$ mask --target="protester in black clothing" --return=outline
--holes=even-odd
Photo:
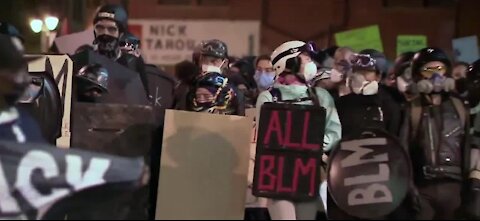
[[[186,108],[182,110],[195,110],[199,108],[195,106],[195,99],[199,84],[199,80],[205,80],[204,76],[210,77],[217,76],[213,78],[218,80],[219,82],[213,82],[215,86],[218,85],[220,81],[226,83],[228,88],[229,88],[234,92],[235,96],[231,97],[230,105],[235,109],[232,113],[243,116],[245,115],[245,102],[243,93],[230,83],[226,75],[229,65],[227,45],[223,42],[214,38],[213,40],[203,41],[198,51],[195,51],[193,56],[194,58],[194,63],[198,62],[199,73],[195,75],[195,79],[192,85],[188,85],[188,91],[186,99]],[[210,92],[215,99],[218,94]],[[207,91],[203,91],[205,95],[207,95]],[[225,89],[227,88],[223,87],[221,88]],[[213,108],[219,110],[219,108]]]
[[[258,95],[257,90],[257,86],[255,82],[254,75],[255,70],[253,64],[246,60],[247,59],[243,59],[238,61],[231,65],[228,76],[227,76],[232,84],[245,96],[245,100],[246,108],[254,107],[256,100],[256,96]]]
[[[368,55],[359,54],[353,57],[351,62],[353,74],[347,79],[347,84],[353,93],[340,97],[336,102],[336,106],[342,125],[342,136],[347,136],[352,133],[358,132],[366,127],[372,127],[385,129],[393,135],[397,135],[400,125],[400,115],[395,103],[389,96],[389,94],[379,88],[380,72],[377,68],[375,60]]]
[[[13,141],[21,143],[28,142],[45,142],[37,122],[26,112],[14,106],[21,97],[28,86],[30,82],[30,78],[27,72],[27,61],[23,57],[23,49],[11,35],[0,34],[0,140],[4,140]]]
[[[457,213],[463,200],[462,193],[471,165],[469,165],[470,153],[470,147],[468,139],[469,130],[468,121],[468,107],[459,99],[452,94],[456,82],[451,77],[451,64],[447,55],[441,50],[437,48],[425,48],[416,53],[412,61],[411,71],[413,82],[408,89],[416,94],[408,103],[402,129],[401,139],[409,152],[413,163],[415,183],[421,196],[421,210],[417,215],[417,219],[458,219]]]

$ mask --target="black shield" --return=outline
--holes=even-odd
[[[109,93],[107,95],[103,96],[100,102],[103,103],[129,104],[138,105],[144,105],[149,103],[143,86],[140,77],[139,73],[129,69],[91,50],[86,50],[71,57],[74,62],[74,75],[76,75],[81,68],[87,65],[94,64],[100,64],[107,69],[109,74],[108,81],[108,89]]]
[[[36,119],[40,126],[44,137],[45,137],[50,144],[55,144],[56,140],[60,135],[63,115],[62,98],[58,90],[57,85],[51,73],[47,72],[29,72],[32,79],[22,98],[18,102],[17,106],[26,110]]]
[[[282,104],[276,103],[267,103],[262,106],[260,120],[258,124],[258,131],[256,155],[253,185],[252,191],[255,196],[262,197],[293,200],[313,200],[318,198],[318,193],[320,182],[320,170],[323,145],[326,112],[325,109],[310,105]]]
[[[403,201],[407,193],[412,173],[410,163],[406,153],[401,145],[396,138],[384,131],[379,129],[367,129],[362,132],[351,137],[342,139],[340,143],[330,155],[328,170],[328,190],[336,205],[351,216],[366,219],[378,218],[387,215],[396,209]]]
[[[76,195],[81,196],[92,188],[102,188],[103,191],[96,195],[90,194],[88,199],[77,199],[68,203],[82,202],[94,204],[105,199],[107,192],[112,197],[139,187],[144,165],[143,160],[139,158],[127,158],[75,149],[62,149],[49,145],[34,143],[25,143],[21,144],[14,142],[0,141],[0,181],[2,185],[0,191],[4,205],[11,205],[0,210],[0,219],[25,216],[24,219],[37,219],[43,216],[39,211],[46,211],[54,203]]]
[[[175,87],[175,80],[168,74],[160,70],[154,65],[145,65],[145,71],[148,81],[149,90],[152,97],[152,104],[157,108],[168,109],[173,107],[173,99]]]
[[[152,107],[148,106],[141,106],[110,104],[75,103],[74,108],[74,112],[72,126],[72,146],[80,147],[86,149],[95,151],[123,156],[142,156],[148,153],[152,145],[152,140],[153,130],[156,128],[155,123],[155,118]]]

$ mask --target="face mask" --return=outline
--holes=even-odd
[[[314,62],[309,62],[304,65],[304,67],[302,73],[300,73],[301,77],[302,75],[303,77],[306,82],[310,82],[316,76],[317,72],[317,67]]]
[[[98,51],[99,53],[110,58],[115,58],[119,55],[117,53],[119,49],[119,44],[118,39],[110,35],[99,35],[95,40],[96,45],[97,43]]]
[[[209,108],[213,106],[213,102],[205,102],[201,103],[196,103],[196,109],[200,110],[204,110]]]
[[[222,74],[222,71],[220,67],[222,67],[225,61],[224,59],[219,67],[212,65],[205,65],[205,64],[201,66],[202,70],[202,73],[217,73]]]
[[[448,92],[454,90],[455,86],[455,81],[451,78],[447,78],[436,73],[435,72],[430,79],[424,79],[418,82],[417,85],[418,91],[425,94],[438,93],[443,92],[441,91]]]
[[[376,81],[366,81],[363,75],[359,74],[353,74],[350,79],[350,86],[352,90],[355,94],[372,95],[377,94],[378,90],[378,82]]]
[[[343,74],[335,69],[332,69],[330,77],[330,79],[333,83],[337,83],[342,81],[343,79]]]
[[[305,85],[289,85],[275,84],[275,86],[274,87],[279,89],[282,95],[282,97],[291,98],[297,98],[306,96],[307,86]]]
[[[211,65],[202,65],[202,72],[205,73],[222,73],[221,69],[219,67]]]
[[[256,82],[258,87],[261,89],[265,90],[269,88],[274,84],[275,74],[274,72],[263,72],[257,71],[254,76]]]

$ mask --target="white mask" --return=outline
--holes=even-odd
[[[219,67],[212,65],[202,65],[202,73],[217,73],[222,74],[222,71],[220,67],[222,67],[225,61],[226,60],[222,61],[222,63]]]
[[[313,61],[312,61],[310,62],[309,62],[304,65],[303,72],[299,74],[301,74],[307,83],[308,82],[309,82],[316,77],[317,71],[317,67]]]
[[[372,95],[377,94],[379,86],[377,81],[366,81],[362,74],[353,74],[350,78],[348,82],[350,82],[349,85],[352,90],[355,94]]]
[[[202,65],[202,72],[205,73],[219,73],[221,74],[222,72],[220,68],[216,66],[210,65]]]
[[[330,76],[330,80],[334,83],[337,83],[342,81],[343,79],[343,74],[337,70],[336,69],[332,69]]]

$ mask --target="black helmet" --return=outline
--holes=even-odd
[[[224,59],[229,57],[228,56],[228,52],[227,45],[222,41],[216,39],[205,41],[203,41],[201,47],[200,54],[204,56],[210,56]]]
[[[471,107],[473,107],[477,106],[480,102],[480,59],[471,64],[468,69],[465,81],[465,84],[466,88],[465,88],[468,92],[467,100],[468,100]]]
[[[119,5],[115,5],[110,4],[102,6],[99,10],[98,10],[94,19],[93,24],[96,24],[99,20],[106,19],[111,20],[116,22],[118,26],[120,32],[126,32],[128,25],[127,26],[128,21],[128,17],[127,13],[123,7]]]
[[[386,74],[388,67],[386,56],[381,52],[374,49],[365,49],[361,51],[360,50],[360,54],[370,55],[370,57],[374,59],[376,63],[376,67],[377,71],[383,75]]]
[[[468,80],[474,82],[472,81],[479,80],[480,80],[480,59],[478,60],[477,60],[470,65],[467,70],[467,74],[466,76]]]
[[[212,93],[214,97],[213,102],[209,106],[205,106],[200,104],[196,102],[196,98],[193,99],[193,109],[198,112],[209,110],[207,111],[212,112],[215,110],[226,110],[231,108],[231,101],[236,95],[234,91],[228,83],[228,78],[227,78],[219,73],[212,72],[201,76],[195,83],[195,90],[199,88],[206,88]]]
[[[92,65],[87,65],[81,68],[78,73],[76,77],[81,81],[82,87],[84,90],[88,90],[93,88],[98,89],[102,92],[104,93],[108,92],[108,79],[109,75],[108,70],[101,65],[99,64],[94,64]]]
[[[395,59],[393,66],[393,74],[397,77],[403,74],[403,73],[406,69],[406,68],[410,67],[411,62],[415,54],[414,52],[405,52],[401,54]]]
[[[24,40],[17,28],[13,25],[7,22],[0,22],[0,34],[8,35],[12,37],[16,37],[19,38],[22,42],[23,44]]]
[[[428,63],[428,62],[437,61],[444,63],[447,68],[447,76],[450,75],[451,69],[451,63],[447,55],[442,50],[438,48],[429,47],[427,48],[422,49],[415,54],[412,60],[412,77],[417,80],[420,76],[422,66]]]

